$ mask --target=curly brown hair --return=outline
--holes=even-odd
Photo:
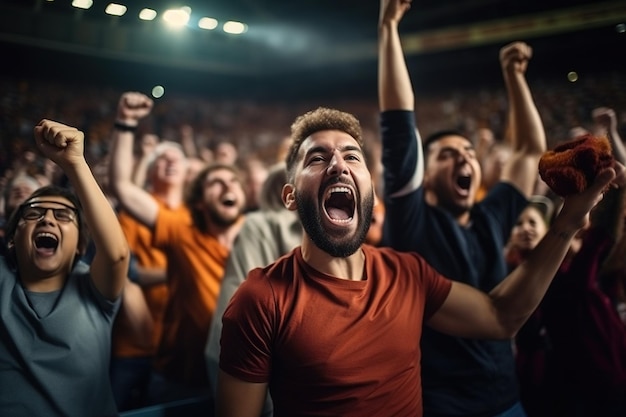
[[[364,145],[361,126],[359,121],[354,115],[334,109],[320,107],[296,118],[291,127],[291,139],[292,143],[288,151],[286,159],[286,168],[289,181],[293,180],[294,172],[298,156],[299,150],[303,141],[316,132],[327,130],[337,130],[342,131],[350,135],[358,142],[359,146],[363,147]]]

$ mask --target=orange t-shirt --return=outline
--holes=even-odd
[[[174,213],[160,209],[155,227],[154,244],[165,251],[168,261],[167,273],[170,292],[170,299],[165,313],[163,335],[157,354],[156,366],[166,377],[180,381],[190,385],[206,385],[208,380],[204,363],[204,349],[207,339],[211,321],[216,305],[229,249],[221,245],[215,237],[201,232],[194,226],[190,214],[184,222]]]
[[[154,355],[162,334],[162,323],[169,293],[167,283],[163,283],[142,287],[142,291],[154,322],[152,347],[148,348],[134,340],[132,330],[122,314],[118,314],[113,328],[112,351],[114,357],[145,357]],[[148,268],[166,268],[167,262],[165,255],[161,250],[153,246],[153,234],[150,228],[143,225],[126,213],[122,212],[117,216],[128,242],[130,249],[136,257],[139,265]],[[170,211],[179,216],[188,216],[188,210],[183,207],[171,210],[157,200],[161,209]]]

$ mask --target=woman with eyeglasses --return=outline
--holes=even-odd
[[[119,307],[121,293],[126,279],[129,259],[128,247],[114,212],[93,176],[84,156],[84,133],[74,128],[49,120],[42,120],[34,129],[35,140],[39,150],[63,169],[75,192],[52,186],[40,188],[15,210],[6,227],[7,257],[0,257],[0,416],[117,416],[108,376],[111,325]],[[90,267],[79,260],[87,244],[87,228],[97,250]]]

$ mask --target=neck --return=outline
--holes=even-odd
[[[160,201],[164,203],[168,208],[173,209],[179,207],[183,202],[183,195],[182,188],[173,186],[169,186],[155,187],[152,193],[152,195]]]
[[[244,216],[241,216],[236,222],[231,225],[227,226],[219,226],[214,224],[208,223],[208,234],[216,238],[221,245],[231,250],[233,246],[235,240],[240,230],[243,225]]]
[[[424,195],[425,202],[430,206],[434,207],[438,207],[442,210],[447,211],[456,221],[460,226],[468,226],[470,219],[470,210],[466,209],[461,212],[457,214],[453,211],[448,209],[442,205],[438,204],[438,200],[435,194],[431,191],[427,190]]]
[[[469,211],[466,211],[460,215],[454,216],[457,222],[460,226],[466,226],[468,225],[470,220],[470,216]]]
[[[70,272],[64,273],[58,273],[41,277],[41,271],[37,271],[30,268],[24,269],[20,268],[19,279],[22,285],[26,290],[34,292],[50,292],[58,290],[62,288]]]
[[[305,235],[301,247],[302,255],[305,262],[318,271],[336,278],[355,281],[359,281],[364,279],[365,260],[363,251],[360,249],[353,254],[345,258],[334,257],[325,252],[320,249],[311,241],[309,237]]]

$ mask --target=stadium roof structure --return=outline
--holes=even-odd
[[[375,0],[186,0],[139,0],[115,1],[86,0],[90,8],[76,8],[76,0],[0,0],[0,52],[3,57],[0,73],[19,76],[86,78],[99,82],[122,83],[133,86],[161,83],[186,91],[228,94],[236,90],[241,94],[313,94],[320,91],[357,92],[365,86],[371,94],[376,72],[376,43],[379,2]],[[537,67],[545,71],[563,72],[582,67],[626,69],[626,2],[619,0],[599,1],[585,0],[515,1],[481,0],[415,0],[400,28],[411,71],[428,80],[470,82],[478,77],[499,77],[497,58],[499,48],[510,41],[525,40],[534,47]],[[186,10],[188,22],[175,30],[164,23],[165,10]],[[243,34],[226,33],[226,21],[243,24]],[[125,7],[123,15],[110,15],[105,12],[111,2]],[[141,20],[138,15],[146,8],[154,11],[154,20]]]

